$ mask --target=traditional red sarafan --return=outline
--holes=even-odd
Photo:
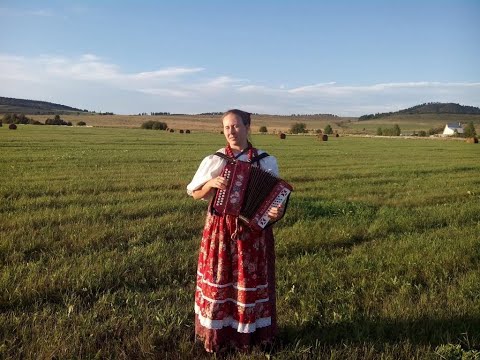
[[[209,211],[203,232],[198,262],[195,298],[195,329],[196,337],[204,342],[205,349],[210,352],[218,351],[230,345],[247,350],[253,345],[271,341],[277,332],[275,297],[275,267],[274,240],[271,226],[260,232],[253,231],[243,225],[235,216],[214,214]],[[254,150],[248,153],[250,160],[256,151]],[[227,146],[226,154],[232,157],[231,151]]]

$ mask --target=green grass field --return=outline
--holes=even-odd
[[[0,172],[0,359],[68,359],[205,358],[203,348],[193,342],[193,301],[197,254],[207,203],[188,198],[185,188],[203,157],[224,145],[221,134],[177,134],[137,129],[80,128],[21,126],[15,131],[0,127]],[[285,141],[268,135],[252,137],[254,144],[277,157],[282,177],[295,186],[286,217],[276,226],[277,278],[277,300],[280,333],[271,355],[279,359],[426,359],[441,359],[439,345],[460,345],[464,353],[473,356],[480,346],[480,146],[457,141],[358,138],[340,137],[322,143],[313,137],[289,136]],[[266,358],[257,348],[250,354],[228,354],[231,359]]]

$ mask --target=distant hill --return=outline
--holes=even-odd
[[[457,114],[480,115],[480,108],[471,106],[460,105],[455,103],[445,103],[434,102],[430,103],[426,103],[418,105],[402,110],[396,112],[380,113],[365,115],[359,117],[359,121],[366,120],[377,119],[379,118],[397,115],[404,115],[427,114]]]
[[[32,100],[11,98],[5,97],[0,97],[0,113],[9,113],[40,114],[68,114],[81,112],[86,114],[89,110],[84,110],[64,105],[43,101]]]

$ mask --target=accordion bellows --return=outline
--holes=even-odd
[[[227,163],[221,175],[226,178],[228,182],[228,187],[224,190],[217,190],[213,203],[213,208],[219,213],[237,216],[251,228],[260,231],[266,227],[269,223],[270,219],[268,215],[268,211],[271,207],[275,207],[283,203],[287,204],[290,194],[294,190],[288,183],[266,171],[247,162],[239,161],[232,163]]]

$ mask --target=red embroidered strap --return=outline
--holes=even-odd
[[[225,147],[225,151],[226,155],[233,159],[238,159],[241,155],[245,153],[246,150],[248,150],[248,161],[251,161],[258,153],[256,148],[253,148],[252,144],[249,141],[248,143],[248,147],[241,152],[239,154],[235,156],[235,155],[229,144]]]

